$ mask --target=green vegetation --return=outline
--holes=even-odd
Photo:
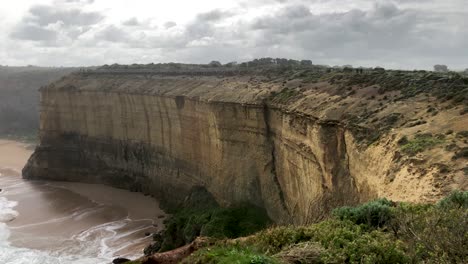
[[[404,242],[405,248],[407,253],[411,258],[413,263],[467,263],[468,259],[468,249],[466,246],[468,242],[468,192],[454,192],[434,206],[428,205],[401,204],[395,211],[394,219],[392,224],[389,228],[393,230],[396,236]]]
[[[273,102],[282,103],[287,103],[289,100],[290,99],[300,95],[300,93],[297,89],[287,88],[283,88],[280,92],[276,93],[272,93],[272,95],[271,97]]]
[[[178,212],[165,222],[166,228],[162,236],[161,251],[165,251],[173,249],[189,243],[199,236],[204,236],[218,238],[234,238],[249,235],[266,227],[271,222],[263,210],[251,205],[241,205],[239,206],[224,208],[216,207],[201,211],[190,209],[184,209]]]
[[[454,191],[448,196],[438,202],[437,206],[440,208],[444,209],[463,208],[468,208],[468,191],[463,192],[461,191]]]
[[[468,255],[468,192],[456,191],[434,205],[428,204],[395,203],[385,199],[380,199],[355,207],[346,207],[335,209],[330,219],[314,224],[306,226],[283,226],[266,229],[244,239],[230,240],[220,240],[213,245],[198,251],[190,256],[184,263],[338,263],[467,263]]]
[[[427,149],[429,149],[436,145],[443,143],[444,141],[443,137],[434,137],[430,134],[417,134],[414,138],[413,140],[405,140],[401,139],[398,144],[401,144],[401,150],[405,153],[409,155],[414,155]]]
[[[398,71],[387,71],[381,72],[375,71],[362,74],[352,74],[347,77],[339,77],[333,81],[338,81],[342,79],[344,85],[348,86],[355,85],[365,86],[378,85],[380,88],[379,93],[382,94],[392,91],[400,91],[401,95],[399,99],[403,99],[413,97],[419,94],[424,93],[432,95],[444,100],[450,100],[455,104],[468,104],[468,78],[457,73],[452,72],[444,73],[440,73],[420,71]]]
[[[464,158],[468,158],[468,147],[463,147],[465,148],[462,148],[456,152],[454,156],[452,157],[455,161],[455,159]]]
[[[347,220],[351,221],[356,224],[365,224],[372,227],[381,227],[389,221],[392,217],[391,208],[394,204],[392,202],[384,198],[370,202],[358,207],[344,207],[338,208],[333,211],[334,216],[341,220]]]
[[[405,145],[409,143],[409,141],[407,137],[408,136],[404,136],[397,141],[398,145],[403,146],[401,145]]]
[[[466,131],[461,131],[457,133],[457,137],[462,138],[468,138],[468,131],[464,130]]]
[[[191,256],[183,261],[182,263],[191,264],[228,264],[235,263],[258,264],[274,264],[279,262],[275,259],[259,252],[252,248],[247,246],[242,246],[238,244],[234,244],[230,245],[219,245],[215,247],[203,249],[196,252]]]
[[[204,64],[184,64],[178,63],[118,65],[120,64],[105,65],[98,68],[96,72],[105,71],[130,71],[172,70],[199,71],[216,70],[216,73],[233,71],[246,73],[246,72],[258,75],[272,75],[283,78],[289,78],[293,77],[302,79],[304,83],[313,83],[323,80],[327,80],[331,83],[345,88],[355,86],[361,87],[377,85],[379,88],[379,94],[383,94],[393,91],[400,91],[400,95],[396,100],[408,98],[424,93],[432,95],[446,101],[450,100],[455,104],[463,104],[468,105],[468,77],[456,72],[438,72],[416,71],[388,70],[379,67],[373,68],[360,68],[344,67],[332,68],[322,65],[313,65],[311,61],[307,60],[300,61],[282,58],[261,58],[239,64],[232,62],[221,66],[219,62]],[[87,75],[91,72],[86,71]]]
[[[220,208],[214,199],[205,189],[200,188],[194,190],[183,206],[174,212],[170,218],[165,221],[165,230],[161,233],[153,236],[155,243],[145,250],[145,254],[150,254],[156,252],[164,252],[182,246],[191,242],[198,236],[203,236],[216,238],[220,239],[247,236],[267,227],[271,222],[266,213],[265,210],[249,204],[242,204],[225,208]]]

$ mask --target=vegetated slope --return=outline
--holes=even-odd
[[[182,263],[237,263],[241,264],[256,263],[260,264],[289,263],[293,264],[308,263],[367,263],[371,264],[422,263],[466,263],[468,259],[468,250],[466,246],[468,242],[468,192],[455,192],[434,205],[429,204],[394,203],[384,198],[355,207],[345,207],[334,210],[333,216],[326,220],[316,224],[295,227],[291,226],[276,227],[264,230],[246,238],[231,240],[216,240],[212,239],[196,240],[203,242],[197,244],[193,254],[187,257],[182,254],[156,254],[150,257],[140,259],[132,263],[161,263],[156,261],[168,256],[177,257],[184,256]]]
[[[437,200],[451,189],[468,189],[467,180],[468,170],[467,165],[468,95],[468,77],[455,73],[439,73],[420,71],[409,72],[405,71],[383,71],[379,70],[362,73],[347,72],[322,74],[316,77],[306,77],[296,84],[294,78],[282,83],[284,88],[273,98],[273,102],[278,102],[291,111],[297,111],[328,120],[335,120],[344,124],[351,132],[355,140],[356,148],[348,145],[348,149],[357,151],[348,153],[350,168],[367,180],[373,190],[377,190],[379,196],[414,202]],[[311,76],[306,71],[295,76]],[[317,96],[317,93],[330,95],[326,97]]]
[[[197,70],[179,68],[162,71],[141,69],[109,69],[72,74],[42,89],[42,136],[40,145],[24,170],[26,178],[100,182],[152,194],[167,202],[180,202],[196,186],[204,186],[220,205],[225,206],[246,201],[263,208],[274,221],[285,223],[308,223],[324,217],[333,207],[366,201],[376,197],[385,197],[400,201],[435,201],[454,189],[467,189],[466,149],[467,99],[467,78],[456,73],[444,73],[373,70],[338,70],[312,67],[275,67],[247,69],[242,68]]]
[[[0,135],[5,136],[32,136],[38,131],[39,117],[39,88],[73,71],[73,68],[46,68],[30,66],[28,67],[10,67],[0,66]]]

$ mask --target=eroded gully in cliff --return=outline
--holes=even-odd
[[[265,123],[265,133],[266,141],[270,147],[271,151],[271,162],[269,163],[271,167],[270,170],[274,182],[278,191],[280,201],[281,205],[286,213],[287,213],[288,217],[291,217],[290,213],[287,207],[283,191],[280,184],[276,170],[276,150],[274,140],[274,134],[272,131],[270,124],[271,123],[270,118],[270,110],[268,105],[265,100],[263,103],[263,119]]]

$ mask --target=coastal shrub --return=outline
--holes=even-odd
[[[203,236],[215,238],[234,238],[251,234],[267,227],[271,222],[265,210],[256,206],[249,204],[240,204],[226,208],[220,207],[214,198],[205,188],[199,187],[195,187],[177,209],[171,211],[171,216],[164,222],[165,228],[162,232],[153,235],[154,242],[145,249],[145,255],[149,255],[154,253],[167,251],[190,243],[199,236]]]
[[[394,238],[392,234],[383,232],[378,230],[370,230],[366,225],[359,225],[347,220],[339,220],[335,219],[325,221],[308,226],[296,227],[278,227],[263,231],[248,239],[248,243],[266,254],[271,254],[283,260],[296,260],[290,263],[409,263],[410,258],[405,254],[402,242]],[[315,262],[299,261],[302,259],[315,259]]]
[[[468,263],[468,202],[468,191],[455,191],[436,204],[427,204],[395,203],[383,198],[353,207],[341,207],[332,212],[333,218],[314,224],[303,226],[283,226],[267,228],[249,236],[232,240],[226,239],[216,239],[213,246],[208,246],[192,254],[184,263],[327,263]],[[226,224],[234,218],[243,217],[241,211],[222,212],[217,210],[210,213],[210,217],[202,216],[198,219],[193,220],[189,226],[205,221],[209,218],[208,224],[203,222],[202,228],[210,229],[211,235],[225,238],[232,234],[241,234],[236,228],[240,228],[239,222],[235,221],[235,229],[226,228]]]
[[[413,140],[409,140],[407,143],[402,145],[401,148],[403,152],[409,155],[414,155],[427,149],[431,148],[436,145],[440,144],[444,142],[444,138],[438,138],[434,137],[430,134],[419,134],[415,136]]]
[[[297,96],[301,93],[296,89],[288,88],[283,88],[282,90],[277,93],[271,95],[274,102],[281,103],[287,103],[291,97],[292,98]]]
[[[201,236],[206,236],[224,238],[224,237],[231,238],[246,236],[265,228],[270,222],[265,210],[261,208],[248,204],[241,205],[227,208],[220,208],[212,211],[210,220],[201,228]]]
[[[227,208],[213,207],[215,208],[206,208],[203,210],[194,210],[191,208],[185,208],[172,215],[165,223],[166,228],[161,235],[162,244],[159,251],[162,252],[176,248],[192,242],[197,236],[203,236],[217,238],[233,238],[250,235],[251,234],[265,228],[270,224],[270,220],[266,214],[265,210],[249,204],[244,204]]]
[[[292,245],[302,242],[308,241],[312,239],[312,234],[309,228],[304,226],[281,226],[272,228],[260,231],[254,236],[248,239],[249,243],[253,244],[263,252],[274,254],[279,252],[283,249]]]
[[[400,204],[395,211],[395,216],[392,225],[396,237],[404,241],[405,247],[408,254],[412,259],[412,263],[467,263],[468,259],[468,218],[468,211],[466,205],[466,193],[457,192],[444,199],[435,206],[429,205]],[[462,208],[458,206],[464,204]]]
[[[436,205],[440,208],[446,209],[455,208],[463,208],[468,209],[468,191],[461,191],[458,190],[451,192],[448,196],[440,200]]]
[[[293,263],[408,263],[410,258],[404,253],[404,248],[401,242],[393,238],[391,234],[376,230],[369,231],[367,227],[355,224],[351,221],[334,219],[336,220],[328,220],[305,227],[278,227],[263,231],[248,239],[248,242],[262,252],[275,256],[283,260],[292,259],[297,261]],[[311,262],[301,262],[300,259],[317,259],[318,257],[319,261]]]
[[[407,144],[409,141],[407,137],[408,136],[404,136],[397,141],[398,145],[401,145],[399,146]]]
[[[382,121],[385,125],[390,126],[394,125],[399,119],[400,119],[401,115],[400,113],[393,113],[383,118]],[[384,99],[388,99],[386,98],[384,97]]]
[[[321,244],[324,249],[321,258],[324,263],[367,263],[371,264],[386,263],[410,263],[410,257],[406,255],[403,243],[395,238],[390,234],[377,230],[370,231],[364,226],[355,224],[349,221],[329,220],[312,226],[312,232],[315,241]]]
[[[304,242],[292,245],[286,248],[274,256],[284,263],[298,264],[305,263],[314,263],[316,264],[323,263],[322,259],[322,255],[324,250],[322,246],[318,243],[314,242]]]
[[[232,244],[228,245],[216,245],[212,247],[205,248],[196,252],[182,262],[188,264],[229,264],[233,263],[240,264],[275,264],[279,262],[274,258],[258,252],[254,249],[247,246],[242,246],[238,244]]]
[[[468,147],[463,147],[465,148],[462,148],[456,152],[454,156],[451,158],[455,160],[461,158],[468,158]]]
[[[462,138],[468,138],[468,131],[464,130],[466,131],[461,131],[456,134],[457,137]]]
[[[382,227],[386,223],[392,218],[392,212],[391,208],[394,203],[384,198],[381,198],[355,207],[351,207],[347,206],[338,208],[333,210],[332,214],[337,218],[341,220],[348,220],[358,225],[360,224],[364,224],[370,227]]]
[[[463,115],[468,113],[468,107],[463,108],[465,109],[460,110],[459,114],[462,115]]]

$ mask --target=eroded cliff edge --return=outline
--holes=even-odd
[[[257,75],[220,76],[215,74],[173,74],[75,73],[41,89],[40,144],[22,172],[27,179],[44,179],[103,183],[154,195],[168,204],[175,204],[181,201],[194,186],[204,186],[223,206],[247,201],[265,208],[272,219],[280,223],[304,223],[313,221],[335,206],[360,202],[382,195],[395,200],[420,201],[432,201],[453,189],[466,189],[466,159],[453,159],[453,152],[467,147],[466,141],[455,136],[466,128],[468,116],[459,112],[465,106],[441,101],[426,93],[410,97],[402,97],[403,92],[398,90],[382,91],[381,85],[366,83],[349,83],[351,74],[326,74],[313,80],[299,77],[272,77],[267,74]],[[412,156],[402,154],[397,142],[404,136],[410,137],[420,132],[444,135],[446,142],[455,141],[456,149],[448,150],[445,143]],[[436,108],[437,114],[428,111],[429,107]]]

